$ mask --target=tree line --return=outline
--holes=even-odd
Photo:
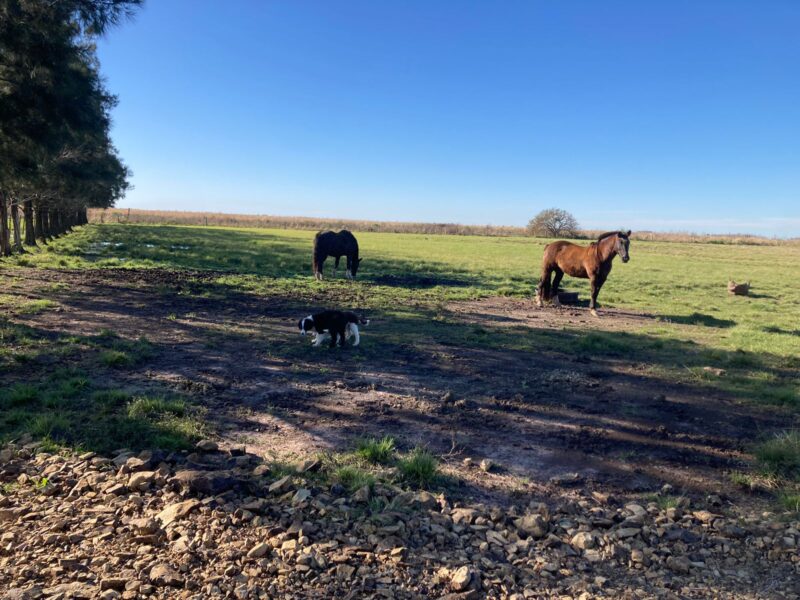
[[[122,161],[110,138],[110,112],[118,100],[106,88],[99,71],[95,40],[115,25],[130,17],[143,0],[0,0],[0,255],[8,256],[69,231],[74,226],[87,223],[87,208],[110,208],[128,189],[130,171]]]

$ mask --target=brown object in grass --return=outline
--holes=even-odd
[[[731,294],[745,296],[749,294],[750,285],[749,281],[744,283],[738,284],[735,281],[731,280],[728,283],[728,292]]]

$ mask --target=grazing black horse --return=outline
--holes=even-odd
[[[348,279],[354,279],[362,259],[358,257],[359,251],[358,242],[351,232],[344,230],[337,233],[332,231],[320,232],[315,236],[313,251],[313,270],[316,279],[321,280],[323,276],[323,268],[326,258],[330,256],[335,258],[335,264],[333,270],[333,276],[335,277],[341,257],[346,255],[347,263],[346,275]]]

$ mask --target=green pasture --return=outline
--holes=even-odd
[[[367,364],[373,356],[390,355],[396,347],[428,349],[431,342],[469,347],[609,357],[652,378],[704,387],[737,401],[761,405],[770,410],[796,411],[800,403],[800,246],[740,246],[690,243],[632,242],[630,263],[617,262],[600,296],[600,306],[643,311],[656,317],[629,331],[605,325],[602,317],[595,328],[533,329],[520,336],[519,329],[496,323],[467,324],[445,309],[449,301],[502,295],[529,298],[537,282],[539,262],[546,239],[375,233],[358,233],[363,265],[354,284],[341,278],[330,280],[331,260],[326,266],[326,281],[314,281],[310,268],[313,232],[306,231],[111,224],[86,226],[31,253],[2,262],[9,275],[18,267],[73,269],[151,268],[213,271],[180,293],[223,297],[231,291],[282,297],[309,308],[330,306],[361,309],[380,319],[381,344],[364,344],[352,358]],[[113,374],[133,368],[147,348],[145,339],[132,346],[96,331],[77,341],[36,337],[14,324],[15,317],[25,318],[58,307],[59,283],[40,291],[41,299],[18,296],[11,290],[0,290],[0,310],[5,314],[0,369],[23,382],[30,366],[49,353],[57,360],[78,353],[86,358],[70,363],[87,372],[99,365]],[[0,394],[0,405],[8,411],[0,421],[0,437],[31,429],[22,408],[37,405],[40,417],[56,406],[71,406],[56,383],[45,379],[29,383],[36,388],[8,388]],[[155,436],[172,436],[174,447],[191,441],[187,416],[162,411],[154,418],[131,410],[135,399],[112,395],[118,405],[109,413],[116,427],[125,422],[133,439],[145,444]],[[275,340],[253,340],[286,358],[301,358],[309,347]],[[729,278],[751,281],[753,294],[748,297],[730,297],[725,288]],[[103,390],[87,379],[86,392],[76,392],[93,407]],[[565,279],[566,288],[588,294],[588,281]],[[40,422],[35,424],[49,436],[65,424]],[[89,440],[104,428],[102,422],[85,436]],[[34,397],[33,403],[20,400],[27,392]]]
[[[132,268],[153,267],[220,271],[220,280],[232,287],[295,295],[301,298],[305,291],[333,288],[367,308],[395,309],[400,299],[431,306],[443,301],[498,295],[531,297],[538,278],[542,250],[549,240],[515,237],[441,236],[416,234],[358,233],[363,263],[355,286],[343,281],[344,258],[337,281],[315,282],[311,276],[311,245],[314,232],[307,231],[108,224],[87,226],[50,244],[46,249],[12,260],[7,263],[54,268]],[[650,312],[662,322],[647,333],[668,338],[677,336],[718,349],[771,354],[789,359],[800,355],[800,246],[757,246],[654,242],[633,242],[629,264],[617,261],[599,297],[602,306]],[[730,297],[725,290],[729,279],[752,282],[753,293],[750,297]],[[588,296],[588,281],[565,278],[564,286]],[[673,324],[691,325],[691,329],[669,327]],[[326,264],[326,277],[330,277],[331,259]]]

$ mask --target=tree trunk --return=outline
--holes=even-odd
[[[29,198],[23,201],[23,212],[25,227],[25,237],[24,244],[30,246],[36,246],[36,239],[34,221],[33,200]]]
[[[19,205],[17,200],[13,199],[10,206],[11,212],[11,220],[13,227],[13,245],[15,250],[23,254],[25,251],[22,245],[22,240],[20,228]]]
[[[50,227],[49,216],[50,212],[48,207],[45,203],[45,205],[41,206],[37,212],[37,216],[41,217],[41,226],[40,231],[41,239],[46,242],[52,239],[52,235],[50,231]]]
[[[59,228],[57,215],[57,211],[54,209],[48,208],[47,218],[48,228],[48,234],[50,238],[54,238],[58,237],[59,233]]]
[[[46,240],[45,217],[46,210],[41,201],[37,201],[35,207],[35,236],[42,241],[42,243],[46,244]]]
[[[0,255],[5,256],[11,256],[11,249],[8,224],[8,208],[7,197],[4,192],[0,192]]]

